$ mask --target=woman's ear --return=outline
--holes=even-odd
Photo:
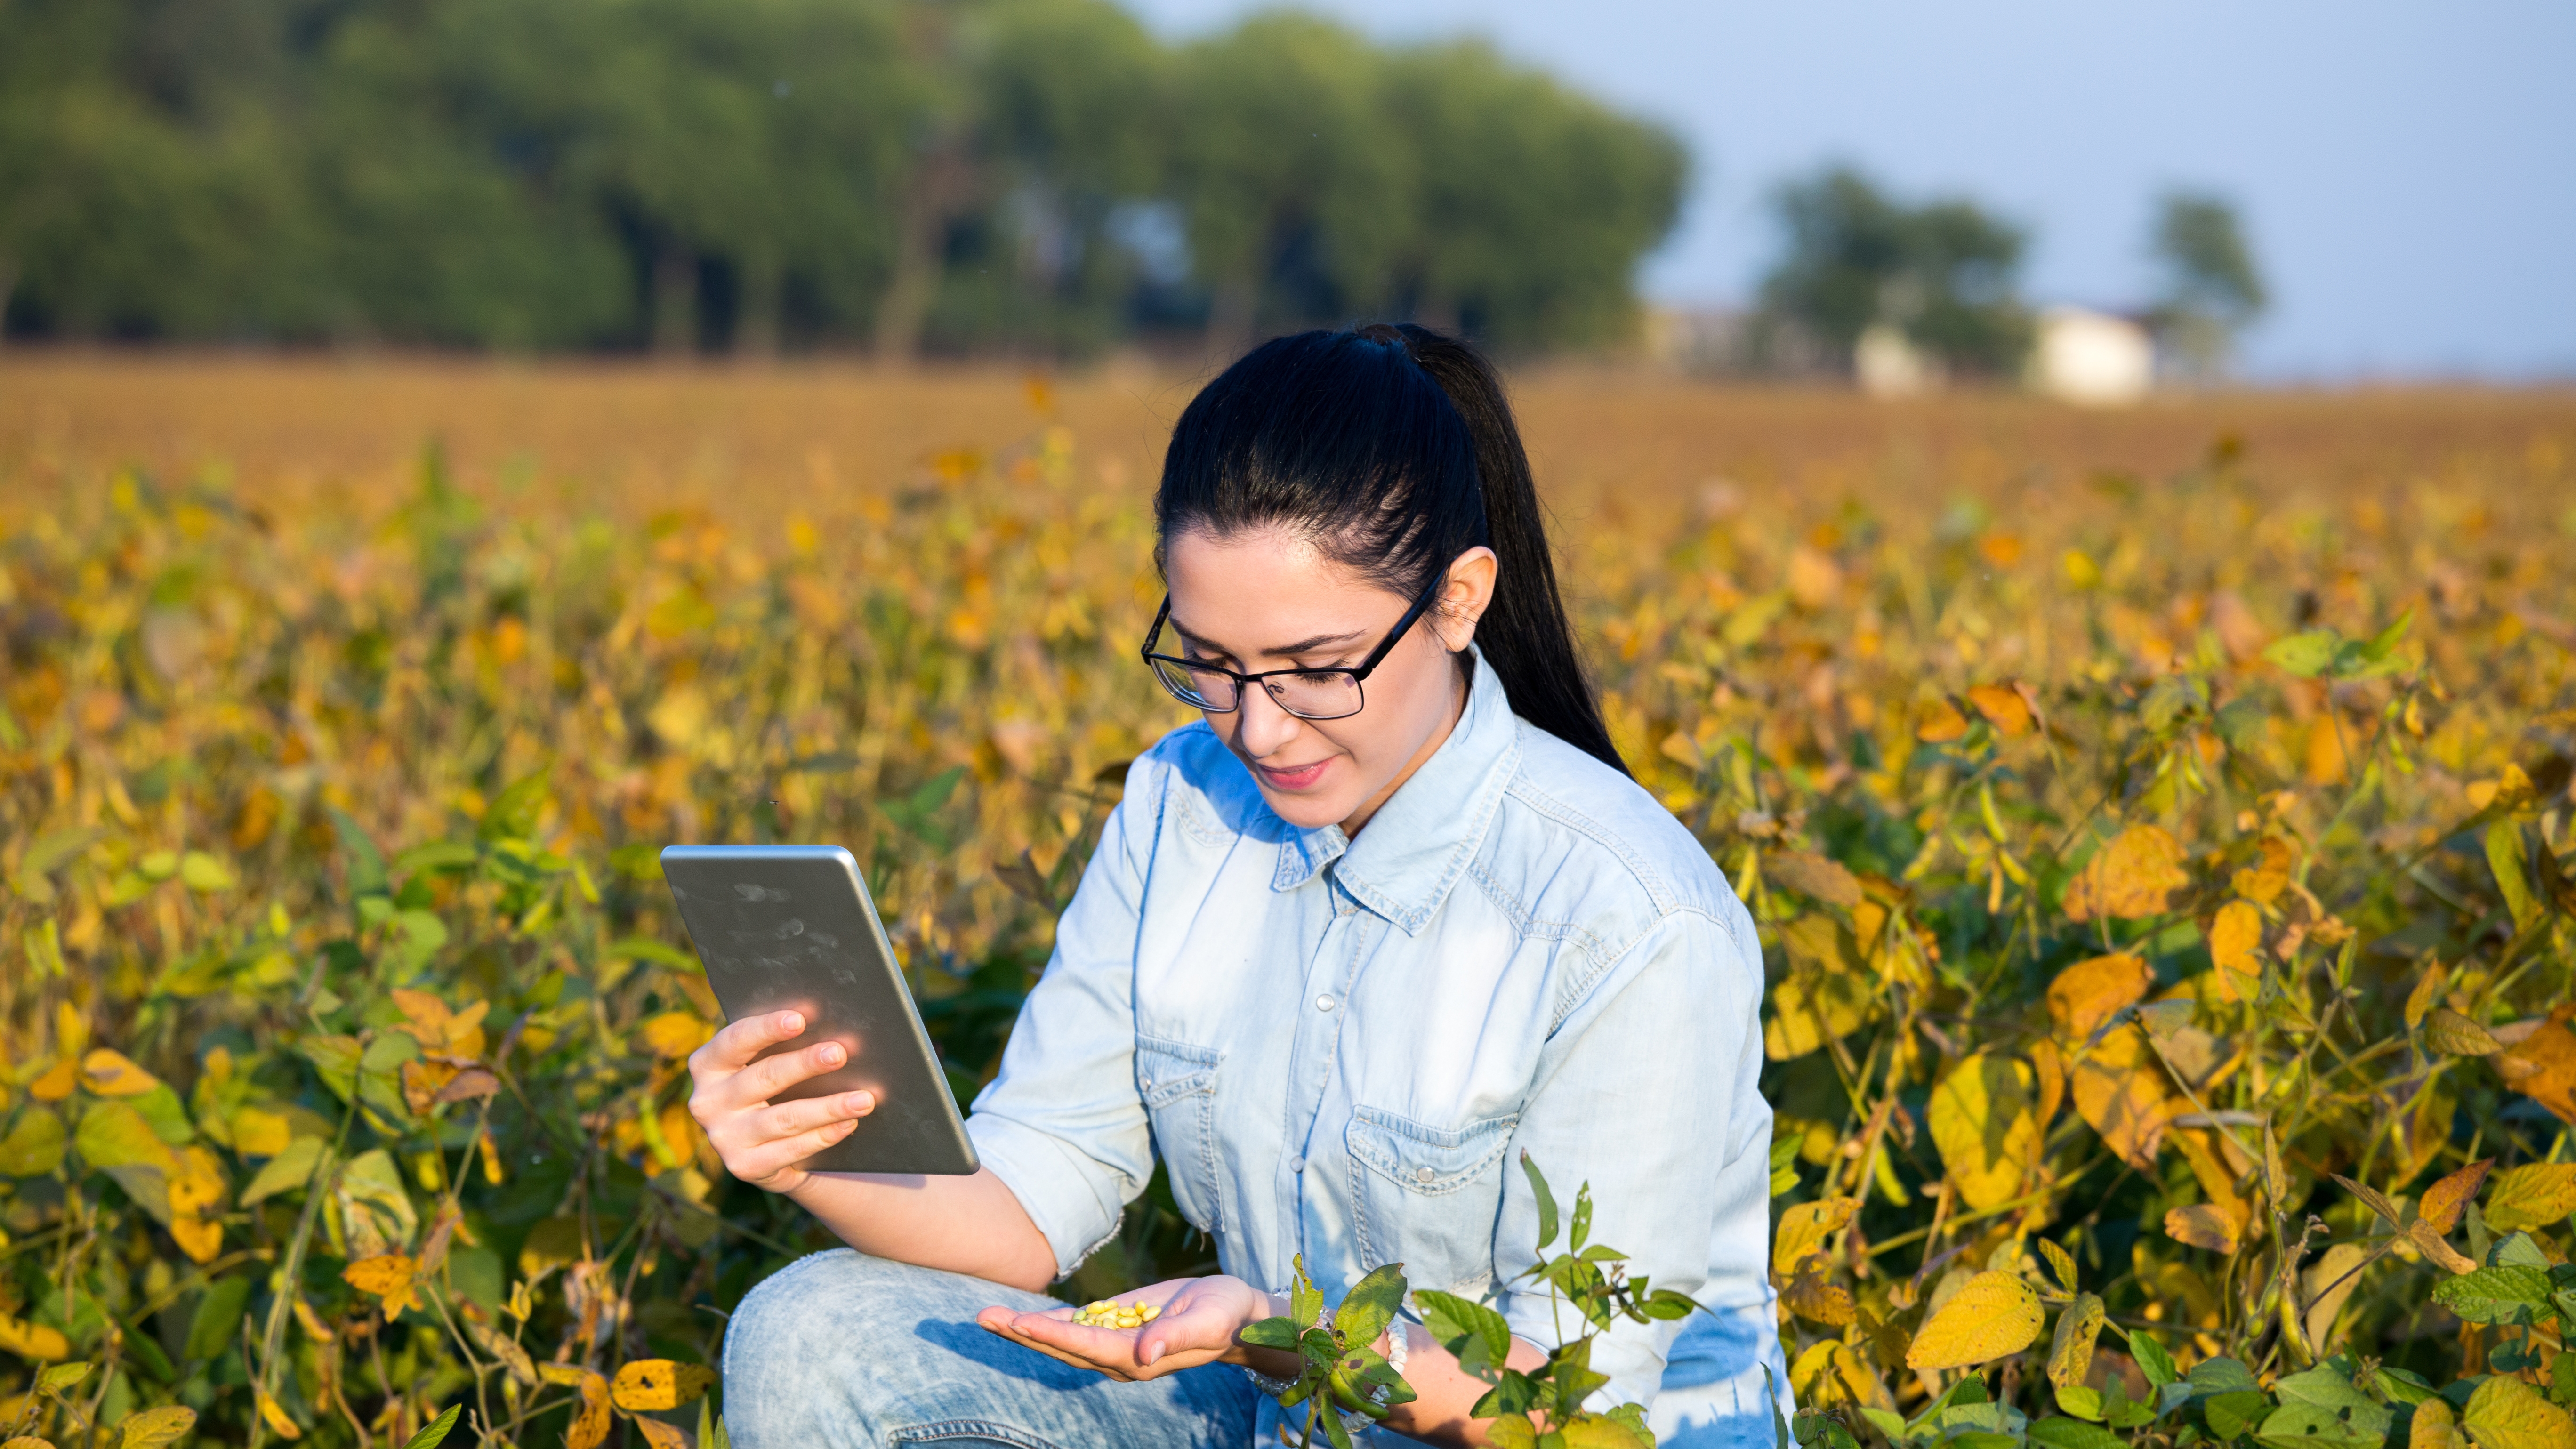
[[[1447,579],[1430,620],[1448,652],[1461,652],[1473,641],[1478,621],[1492,603],[1498,568],[1498,557],[1490,547],[1480,545],[1464,552],[1449,566]]]

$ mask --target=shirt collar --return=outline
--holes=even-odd
[[[1369,819],[1362,839],[1353,841],[1335,824],[1293,833],[1283,843],[1273,882],[1274,890],[1291,891],[1331,866],[1334,881],[1361,904],[1413,936],[1423,928],[1468,867],[1489,826],[1520,758],[1518,725],[1499,679],[1478,652],[1465,712],[1437,751]]]

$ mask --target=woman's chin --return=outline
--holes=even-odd
[[[1350,815],[1352,807],[1350,803],[1334,798],[1328,799],[1312,793],[1289,793],[1264,785],[1259,786],[1265,801],[1279,818],[1302,831],[1340,822]]]

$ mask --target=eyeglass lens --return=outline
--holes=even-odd
[[[1333,719],[1356,713],[1362,706],[1361,684],[1346,671],[1319,671],[1314,673],[1278,675],[1261,681],[1273,699],[1286,712],[1308,719]],[[1187,704],[1221,713],[1237,708],[1239,685],[1232,676],[1212,669],[1199,669],[1157,658],[1152,663],[1168,690]]]

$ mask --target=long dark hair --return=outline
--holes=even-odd
[[[1334,559],[1400,596],[1415,596],[1466,549],[1488,545],[1500,561],[1492,601],[1477,625],[1476,642],[1522,718],[1625,773],[1576,650],[1559,592],[1531,468],[1499,379],[1485,358],[1461,340],[1412,324],[1374,324],[1349,331],[1312,331],[1274,339],[1235,362],[1197,395],[1182,414],[1171,441],[1155,503],[1159,539],[1200,528],[1222,537],[1261,527],[1290,527]]]

